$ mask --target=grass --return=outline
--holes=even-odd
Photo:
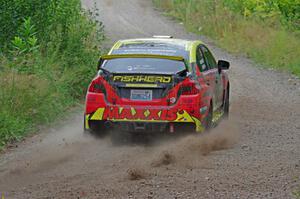
[[[257,18],[246,18],[227,9],[220,2],[222,1],[188,0],[180,0],[176,1],[168,0],[153,0],[154,4],[159,8],[166,12],[167,15],[172,17],[183,23],[188,30],[195,33],[205,35],[216,41],[216,44],[232,53],[243,54],[266,67],[289,72],[300,77],[300,37],[296,33],[290,32],[276,23],[276,21],[268,20],[263,21]]]
[[[300,199],[300,191],[294,191],[293,194],[294,195],[296,199]]]

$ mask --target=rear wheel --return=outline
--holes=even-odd
[[[229,88],[229,84],[228,86],[225,93],[224,102],[223,109],[224,107],[224,117],[227,118],[229,117],[229,90],[230,92]]]

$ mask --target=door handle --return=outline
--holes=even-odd
[[[206,84],[209,86],[210,85],[210,81],[208,80],[206,80]]]

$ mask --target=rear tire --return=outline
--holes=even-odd
[[[230,90],[229,89],[229,84],[228,86],[225,93],[224,104],[223,106],[224,110],[224,118],[226,118],[226,120],[229,116],[229,105],[230,107],[229,102],[229,94]]]

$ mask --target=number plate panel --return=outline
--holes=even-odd
[[[130,98],[131,100],[140,101],[150,101],[152,100],[152,96],[153,96],[152,90],[136,90],[132,89],[131,92]]]

